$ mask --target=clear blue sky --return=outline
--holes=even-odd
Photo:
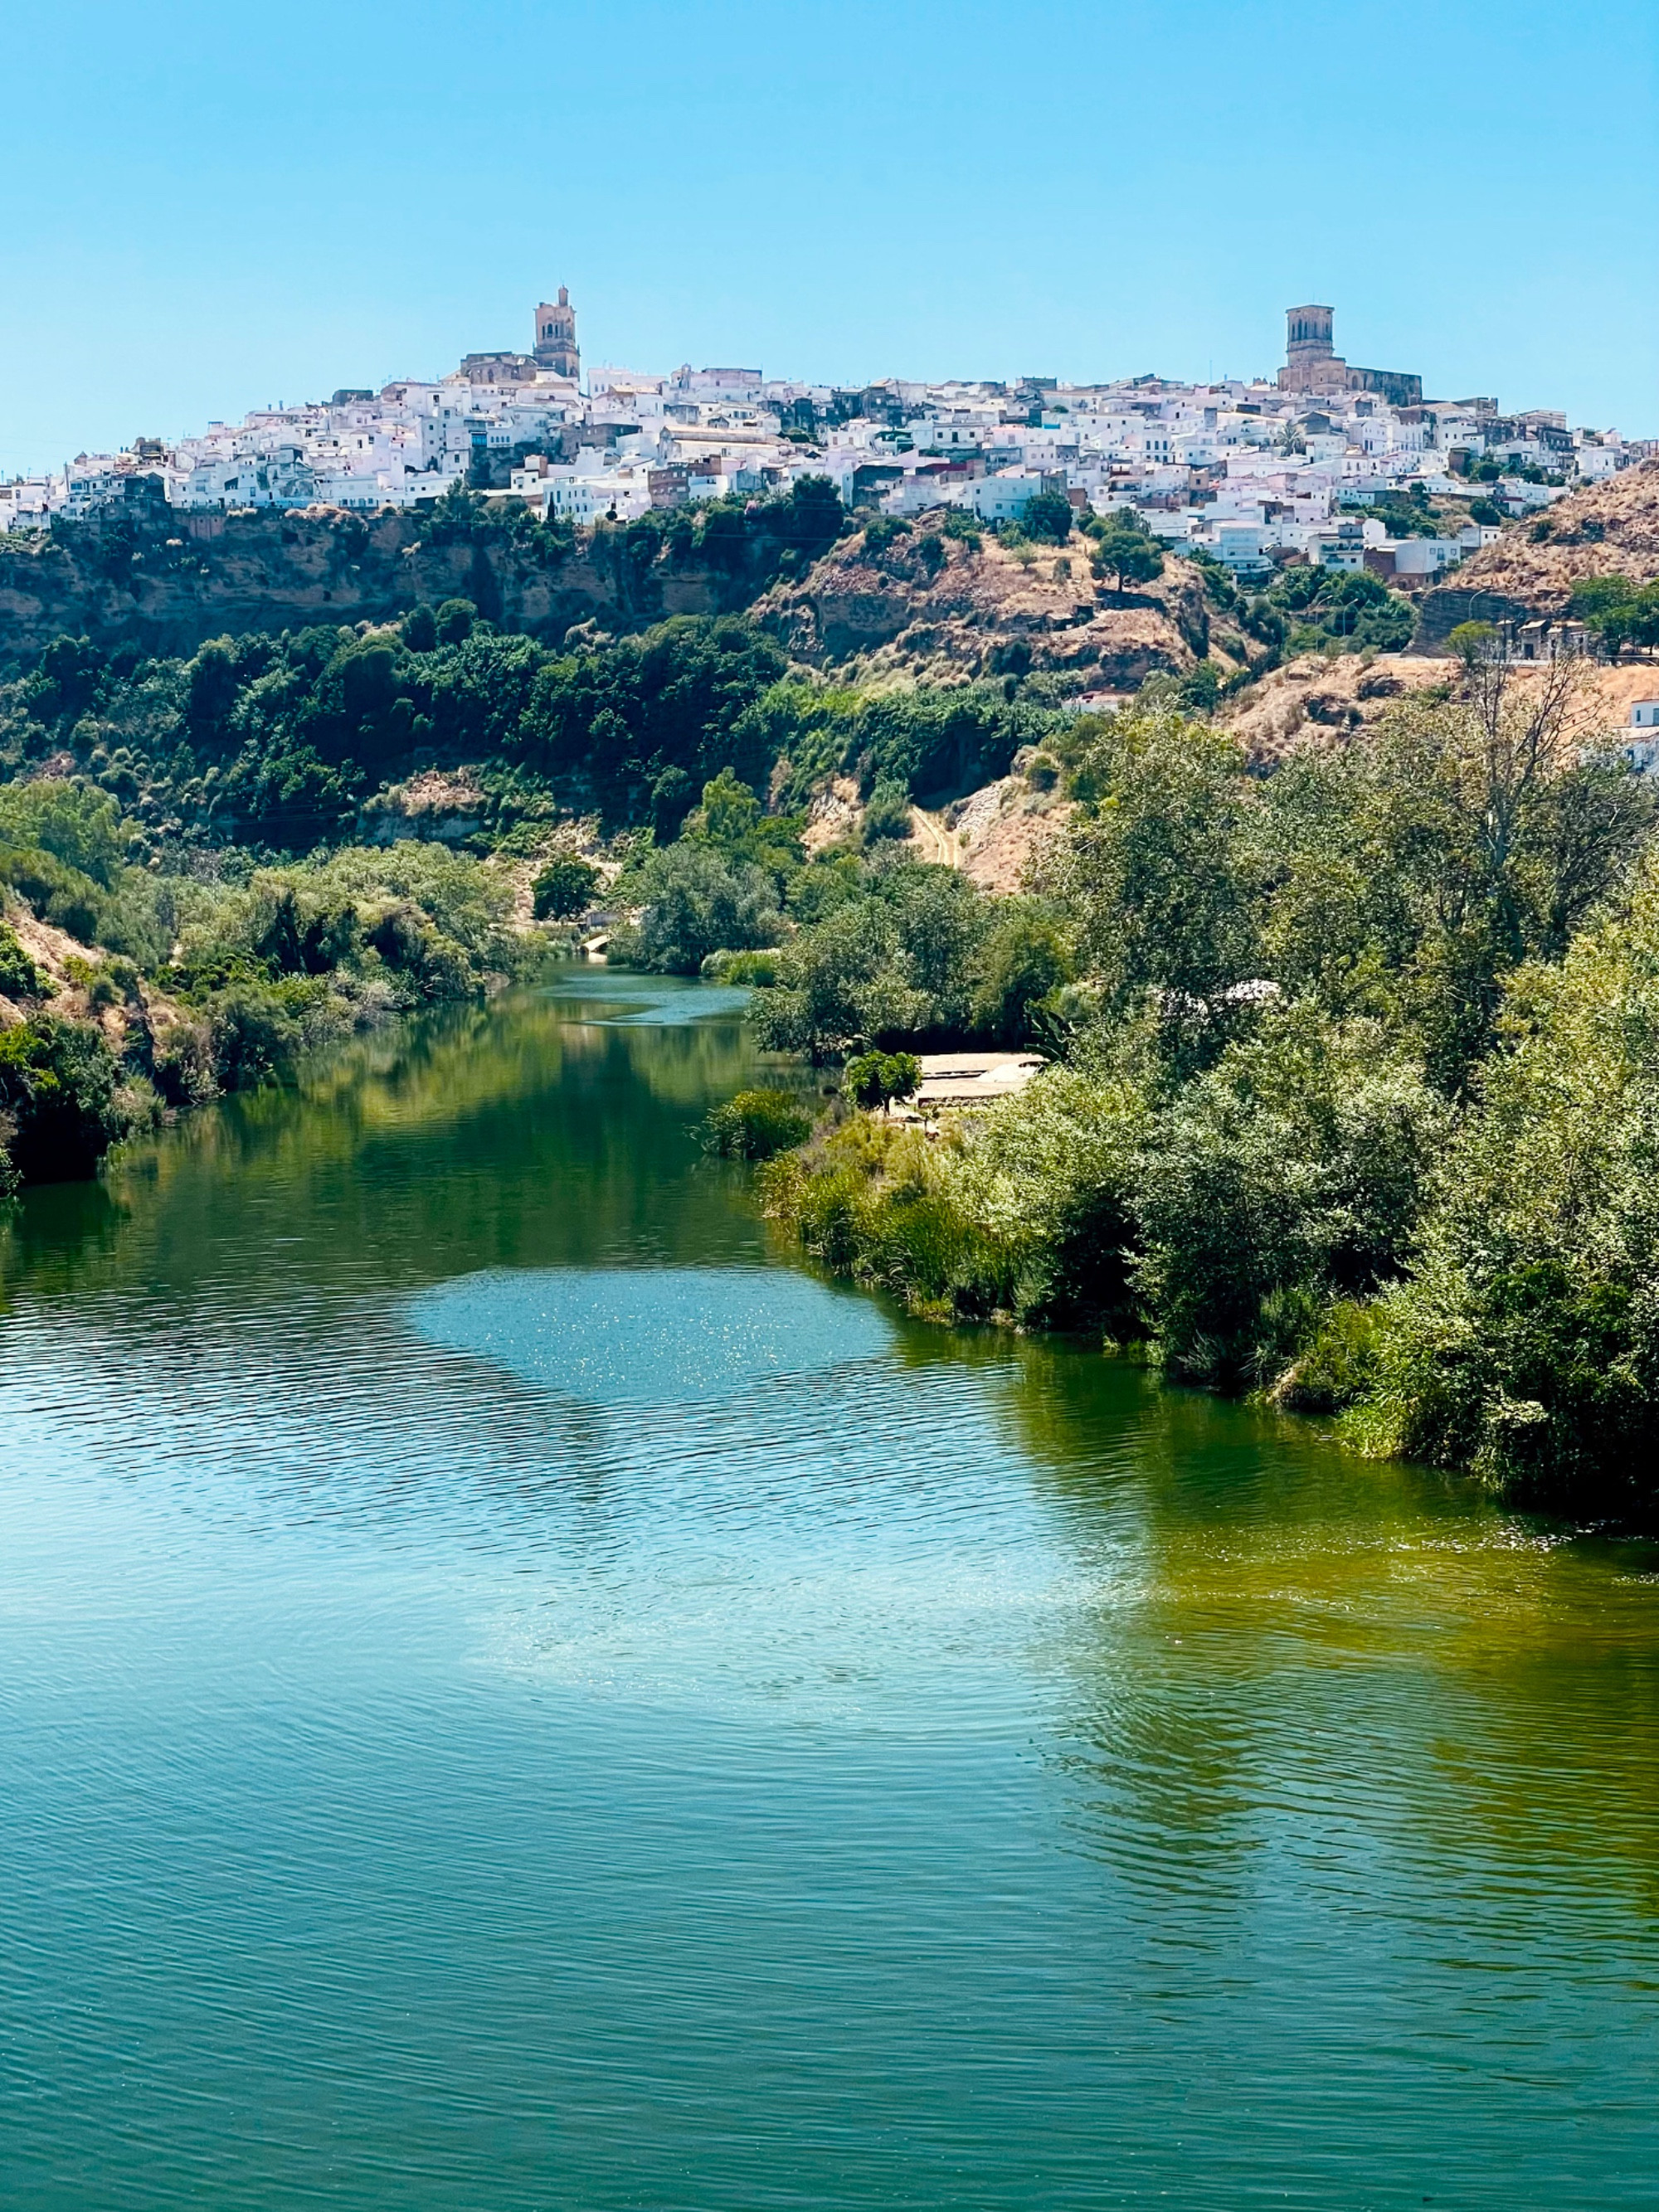
[[[1625,0],[1591,9],[1484,0],[1053,0],[1042,8],[991,0],[609,0],[605,6],[554,0],[297,0],[263,10],[188,0],[12,0],[7,13],[0,244],[0,472],[238,416],[250,406],[453,368],[465,349],[527,344],[532,303],[564,281],[578,308],[585,359],[655,367],[720,362],[842,381],[878,376],[1253,373],[1278,362],[1286,304],[1334,302],[1339,348],[1359,363],[1420,370],[1431,392],[1566,407],[1575,420],[1659,433],[1659,6]]]

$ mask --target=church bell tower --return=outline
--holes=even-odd
[[[556,304],[543,302],[536,309],[534,359],[539,368],[574,380],[580,377],[580,352],[577,342],[575,314],[570,305],[567,288],[560,286]]]

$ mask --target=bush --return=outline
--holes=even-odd
[[[705,980],[720,984],[742,987],[761,987],[772,985],[777,980],[778,956],[775,948],[759,951],[720,951],[708,956],[702,964],[701,973]]]
[[[210,1008],[210,1030],[213,1078],[218,1088],[227,1091],[254,1088],[289,1079],[303,1042],[303,1029],[289,1005],[272,990],[246,982],[219,994]]]
[[[1373,1305],[1346,1299],[1334,1302],[1317,1316],[1309,1339],[1267,1395],[1282,1410],[1310,1414],[1328,1414],[1341,1412],[1358,1403],[1373,1387],[1376,1372],[1377,1319]]]
[[[768,1159],[805,1141],[812,1127],[811,1119],[792,1094],[775,1089],[757,1089],[739,1092],[733,1099],[711,1111],[704,1123],[704,1149],[722,1157],[757,1160]]]
[[[1103,1324],[1116,1337],[1141,1335],[1126,1272],[1133,1240],[1133,1200],[1149,1127],[1149,1104],[1137,1084],[1122,1077],[1054,1066],[1040,1073],[1025,1089],[988,1112],[975,1138],[941,1164],[942,1191],[970,1227],[1010,1259],[1011,1286],[1008,1301],[1020,1318],[1061,1325]]]
[[[862,840],[866,846],[884,840],[905,841],[911,834],[911,810],[908,791],[902,782],[888,776],[878,780],[866,805],[862,824]]]
[[[0,852],[0,878],[27,902],[38,915],[86,945],[97,941],[106,902],[103,889],[92,877],[41,848]]]

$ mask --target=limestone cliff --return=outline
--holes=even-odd
[[[365,518],[327,509],[212,514],[63,525],[41,538],[0,539],[0,668],[27,665],[58,635],[86,635],[106,652],[126,643],[151,654],[189,654],[209,636],[390,619],[416,605],[464,596],[508,627],[556,637],[573,623],[595,618],[605,628],[633,629],[671,613],[713,613],[730,603],[734,580],[695,565],[657,572],[641,585],[621,562],[606,560],[606,541],[584,540],[574,555],[550,562],[509,538],[476,544],[426,542],[416,516],[392,509]]]

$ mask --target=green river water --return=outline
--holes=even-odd
[[[298,1091],[229,1102],[87,1185],[34,1192],[0,1237],[0,2197],[6,2212],[323,2206],[429,2212],[830,2212],[830,2208],[1649,2207],[1659,2204],[1659,1553],[1521,1520],[1455,1482],[1343,1457],[1316,1427],[1180,1393],[1076,1345],[930,1329],[799,1267],[757,1220],[743,1171],[702,1158],[696,1122],[750,1067],[735,994],[589,973],[353,1049]]]

